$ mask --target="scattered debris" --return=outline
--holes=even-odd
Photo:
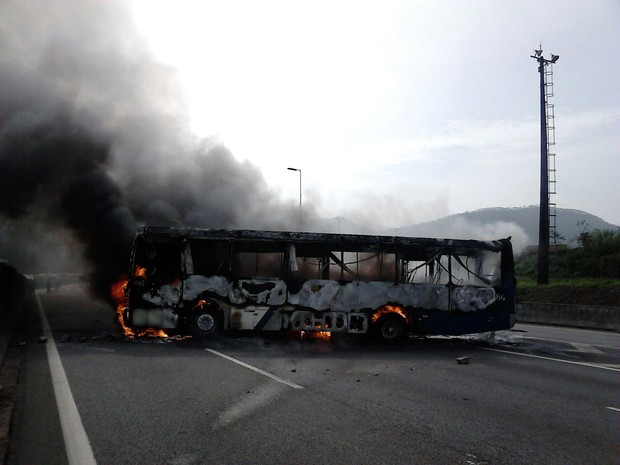
[[[48,339],[46,336],[41,336],[38,338],[38,342],[41,343],[46,343]]]
[[[298,370],[295,369],[291,369],[291,372],[294,373]]]
[[[470,358],[466,356],[461,356],[463,357],[458,357],[456,360],[458,364],[469,364],[470,362]]]
[[[479,459],[476,455],[472,454],[465,454],[465,455],[469,460],[465,461],[467,465],[488,465],[489,462],[485,460]]]

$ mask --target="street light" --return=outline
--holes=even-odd
[[[295,171],[299,172],[299,225],[301,229],[302,223],[302,170],[300,169],[289,167],[290,168],[286,168],[291,171]]]

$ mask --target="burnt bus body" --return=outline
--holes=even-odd
[[[130,276],[127,289],[128,306],[124,316],[127,326],[159,328],[200,336],[209,336],[222,330],[315,331],[358,333],[375,333],[386,340],[406,338],[410,333],[454,335],[501,330],[513,327],[515,286],[513,253],[510,238],[488,241],[246,230],[208,230],[181,228],[146,227],[137,231],[131,259]]]

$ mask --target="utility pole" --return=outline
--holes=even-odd
[[[537,285],[549,284],[549,238],[550,234],[549,219],[550,214],[549,207],[549,180],[548,149],[547,100],[545,76],[546,67],[558,61],[559,56],[552,54],[550,59],[545,59],[542,55],[542,47],[539,46],[532,58],[536,59],[539,65],[538,69],[540,76],[540,131],[541,135],[540,150],[540,199],[539,222],[538,264]]]

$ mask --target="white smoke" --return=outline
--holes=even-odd
[[[510,236],[515,256],[520,254],[525,248],[527,244],[531,243],[528,235],[522,227],[515,223],[503,221],[497,221],[490,223],[484,223],[468,220],[462,217],[449,217],[439,222],[422,225],[413,228],[410,232],[415,236],[418,232],[422,235],[441,238],[493,240]]]

